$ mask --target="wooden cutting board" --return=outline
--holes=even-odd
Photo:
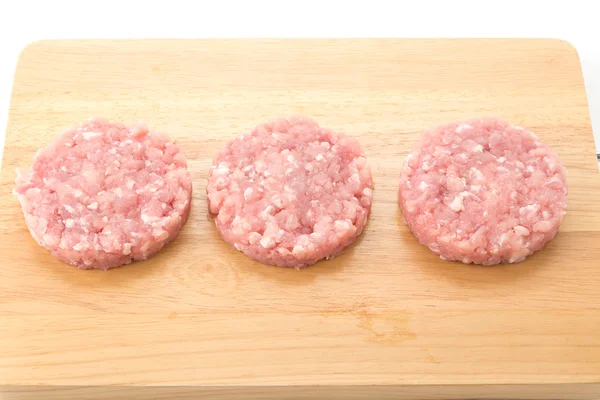
[[[600,395],[600,183],[583,80],[576,50],[565,41],[549,40],[74,40],[34,42],[21,53],[14,84],[0,186],[0,384],[4,398],[165,398],[299,398],[534,398],[547,397],[592,398]],[[80,271],[56,260],[30,238],[17,200],[12,194],[15,167],[28,167],[36,151],[64,129],[94,115],[131,123],[143,119],[151,128],[169,132],[186,153],[194,184],[192,215],[179,238],[151,260],[110,271]],[[403,224],[396,200],[400,164],[424,129],[445,122],[494,114],[531,129],[556,150],[569,168],[569,209],[556,240],[521,264],[485,268],[442,261],[418,243]],[[228,139],[268,119],[295,113],[310,115],[321,124],[358,137],[372,165],[376,185],[371,219],[362,238],[338,258],[300,271],[270,267],[252,261],[223,242],[207,216],[205,184],[212,156]]]

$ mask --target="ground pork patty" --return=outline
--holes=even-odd
[[[192,186],[185,159],[179,149],[165,134],[149,131],[145,125],[139,124],[129,127],[103,119],[90,119],[55,138],[47,147],[38,151],[29,170],[18,169],[15,191],[22,206],[28,228],[35,240],[60,260],[83,269],[108,269],[148,258],[176,237],[188,217],[190,211]]]
[[[253,259],[265,264],[298,268],[312,264],[323,258],[332,258],[357,239],[363,230],[369,214],[373,195],[372,175],[360,145],[354,138],[321,127],[308,117],[294,116],[288,119],[279,119],[258,126],[250,133],[240,135],[216,155],[209,172],[207,192],[210,212],[215,215],[216,226],[224,240]]]
[[[566,171],[556,154],[527,129],[510,125],[498,118],[485,118],[453,123],[426,131],[414,151],[407,156],[401,174],[399,193],[399,202],[405,221],[418,240],[443,259],[488,265],[506,262],[519,262],[541,248],[556,235],[567,205]]]

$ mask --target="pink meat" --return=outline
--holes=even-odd
[[[334,257],[354,241],[363,231],[370,209],[373,195],[372,175],[360,145],[355,139],[319,126],[309,118],[297,116],[287,119],[280,119],[258,126],[250,134],[242,134],[228,144],[224,150],[217,154],[210,170],[207,190],[210,212],[216,215],[215,223],[224,240],[253,259],[266,264],[288,267],[300,267],[312,264],[321,259]]]
[[[20,201],[28,228],[35,240],[60,260],[83,269],[108,269],[127,264],[134,260],[145,260],[175,238],[186,221],[190,212],[192,185],[184,157],[177,146],[161,133],[149,132],[146,126],[139,124],[131,127],[101,119],[91,119],[57,137],[45,148],[38,151],[30,170],[17,170],[15,193]]]
[[[490,265],[504,262],[517,263],[541,248],[556,235],[567,205],[567,192],[566,171],[556,154],[527,129],[510,125],[500,119],[488,118],[453,123],[426,131],[414,151],[406,157],[401,175],[399,191],[399,202],[406,222],[419,241],[445,260],[457,260],[467,263]]]

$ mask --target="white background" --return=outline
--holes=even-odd
[[[196,37],[467,37],[524,37],[557,38],[569,41],[578,50],[584,75],[597,151],[600,150],[600,30],[594,1],[444,1],[437,2],[413,1],[405,2],[369,0],[352,3],[348,1],[305,0],[285,1],[260,1],[256,0],[235,2],[217,0],[202,2],[163,0],[151,6],[149,1],[59,1],[4,0],[0,6],[0,151],[3,147],[12,80],[19,52],[27,43],[42,39],[73,38],[173,38]],[[32,136],[36,132],[25,132]]]

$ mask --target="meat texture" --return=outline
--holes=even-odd
[[[207,190],[210,212],[215,215],[215,223],[223,239],[248,256],[265,264],[297,268],[313,264],[321,259],[334,257],[356,240],[364,229],[370,210],[373,194],[371,171],[360,145],[354,138],[321,127],[312,119],[301,116],[294,116],[288,119],[279,119],[257,126],[252,132],[240,135],[217,154],[210,170]]]
[[[487,265],[519,262],[540,249],[555,236],[566,212],[567,194],[566,170],[556,154],[534,134],[525,128],[511,125],[499,118],[483,118],[447,124],[425,132],[415,150],[407,156],[401,174],[398,200],[406,223],[420,242],[444,259]]]
[[[21,203],[27,227],[35,240],[60,260],[83,269],[108,269],[127,264],[135,260],[144,260],[156,253],[167,243],[175,238],[186,221],[190,211],[192,186],[185,159],[179,148],[165,134],[149,131],[145,125],[139,124],[130,127],[103,119],[90,119],[58,136],[45,148],[38,151],[29,170],[17,170],[15,193]]]

